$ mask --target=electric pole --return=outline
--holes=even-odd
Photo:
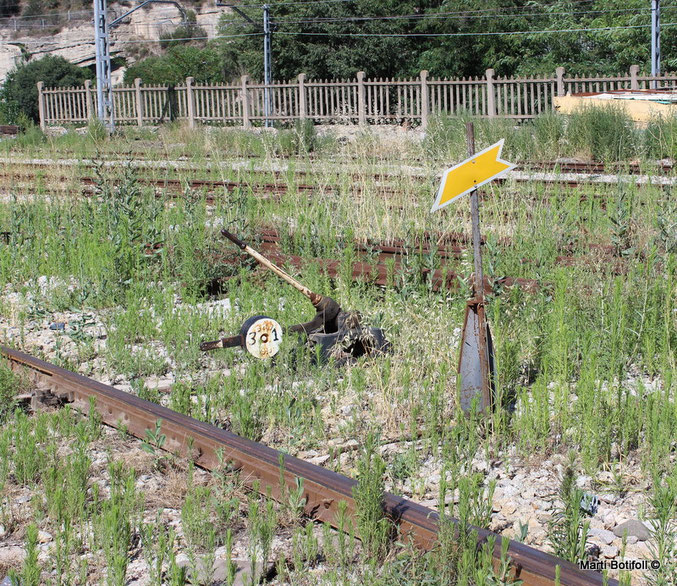
[[[651,24],[651,73],[652,77],[660,75],[660,0],[652,0],[652,4],[651,13],[652,17]],[[651,85],[652,89],[657,89],[657,80],[652,80]]]
[[[107,11],[107,0],[94,0],[94,13],[97,95],[97,116],[111,134],[114,130],[115,124],[113,93],[111,74],[110,39],[110,30],[119,25],[124,19],[137,10],[151,3],[170,4],[176,6],[182,16],[182,21],[186,23],[186,13],[182,6],[175,0],[145,0],[119,17],[109,23]]]
[[[109,132],[114,132],[114,109],[111,76],[111,64],[109,38],[109,29],[107,17],[107,0],[94,0],[95,51],[96,57],[97,112],[99,120],[104,124]]]
[[[270,89],[270,85],[272,82],[272,29],[270,19],[270,7],[267,3],[263,7],[263,28],[235,5],[217,2],[216,7],[228,7],[255,27],[258,31],[262,31],[264,36],[263,56],[264,62],[264,104],[265,124],[266,128],[272,126],[272,121],[270,118],[272,111],[272,105]]]
[[[270,86],[272,79],[272,39],[269,12],[269,5],[265,4],[263,7],[264,45],[264,82],[265,86],[264,95],[265,123],[266,128],[272,126],[272,120],[270,120],[271,110],[271,99]]]

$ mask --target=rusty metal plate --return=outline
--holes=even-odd
[[[476,401],[478,412],[490,409],[492,405],[493,351],[488,323],[486,321],[483,304],[472,300],[467,303],[462,336],[458,371],[460,379],[459,386],[459,402],[463,412],[470,412],[473,407],[473,402]]]

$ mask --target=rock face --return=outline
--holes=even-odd
[[[26,19],[16,18],[16,27],[11,19],[4,19],[0,25],[0,83],[4,82],[8,72],[28,55],[34,60],[49,54],[61,56],[71,62],[84,67],[95,65],[94,33],[92,21],[83,10],[77,13],[71,21],[66,21],[58,31],[53,27],[39,23],[36,19]],[[129,64],[136,61],[138,55],[143,54],[139,49],[143,46],[145,54],[157,52],[159,48],[156,43],[142,41],[157,41],[162,33],[174,30],[182,21],[182,16],[175,6],[167,4],[158,4],[137,10],[112,32],[111,52],[113,56],[123,56]],[[197,21],[211,39],[216,33],[219,17],[230,10],[205,3],[199,7],[193,4],[188,7],[196,12]],[[131,8],[131,4],[123,5],[112,2],[109,6],[109,21],[121,16]],[[113,83],[121,82],[124,70],[113,71]]]

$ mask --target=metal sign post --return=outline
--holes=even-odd
[[[473,298],[467,302],[463,326],[458,371],[460,377],[459,390],[459,403],[464,412],[468,412],[476,408],[480,411],[490,410],[493,405],[493,386],[494,364],[492,340],[485,313],[484,298],[484,285],[481,252],[481,236],[479,222],[479,197],[477,189],[473,189],[470,193],[474,263]],[[470,122],[465,125],[468,154],[471,158],[475,153],[474,123]]]
[[[479,203],[478,188],[513,169],[515,165],[500,158],[504,140],[502,140],[475,154],[474,124],[470,121],[466,126],[466,135],[469,158],[444,172],[431,212],[441,209],[465,195],[470,193],[474,261],[473,298],[467,302],[462,336],[458,371],[460,380],[459,389],[459,404],[465,412],[471,411],[476,403],[480,412],[489,409],[492,405],[494,366],[492,341],[485,314],[484,301],[484,284],[481,255],[481,237],[479,223]]]

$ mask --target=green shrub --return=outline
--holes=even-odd
[[[385,555],[392,527],[384,511],[384,501],[385,489],[384,485],[385,463],[376,450],[378,443],[376,438],[373,434],[369,434],[365,442],[365,448],[361,459],[358,463],[358,481],[357,486],[353,488],[353,495],[355,500],[358,529],[366,555],[373,559],[382,559]]]
[[[46,137],[39,126],[36,125],[31,122],[27,126],[17,137],[13,146],[19,149],[36,147],[46,142]]]
[[[638,135],[630,118],[623,108],[616,105],[611,104],[604,107],[588,107],[580,108],[569,117],[566,135],[571,150],[571,154],[584,155],[598,161],[623,161],[637,155],[637,149]]]
[[[203,46],[206,44],[207,33],[204,28],[200,27],[197,23],[195,11],[189,10],[186,13],[186,18],[185,22],[178,26],[174,31],[160,34],[160,46],[164,49],[166,49],[187,43],[191,43]]]
[[[465,139],[465,125],[466,119],[459,116],[451,116],[446,114],[442,114],[431,118],[427,127],[423,144],[424,151],[427,156],[435,158],[448,158],[452,160],[458,159],[462,157],[467,153],[467,149]]]
[[[647,157],[655,159],[672,158],[677,157],[677,118],[659,116],[650,120],[643,134],[644,142],[644,151]]]
[[[4,424],[13,411],[15,404],[15,396],[20,386],[20,380],[11,370],[0,364],[0,424]]]
[[[574,563],[584,559],[590,522],[584,519],[584,514],[581,508],[581,501],[583,497],[583,491],[577,486],[574,465],[575,453],[569,453],[569,460],[565,469],[559,492],[560,499],[562,504],[555,509],[549,524],[549,533],[548,538],[555,555],[563,558]]]
[[[533,119],[531,126],[533,133],[533,145],[536,156],[543,159],[553,159],[559,156],[561,148],[561,143],[565,136],[565,120],[562,115],[555,113],[544,113]]]
[[[0,0],[0,17],[4,18],[16,15],[20,12],[21,4],[13,0]]]
[[[66,87],[82,85],[86,79],[91,78],[91,73],[87,70],[74,65],[61,57],[49,55],[38,60],[19,65],[9,73],[0,94],[0,101],[4,103],[3,111],[13,119],[8,121],[15,124],[19,119],[20,114],[35,122],[39,122],[37,82],[42,81],[46,87]]]
[[[124,77],[124,84],[132,84],[136,78],[140,78],[144,84],[153,85],[177,85],[185,83],[187,77],[192,76],[197,83],[218,83],[226,81],[234,76],[234,71],[229,68],[229,61],[224,59],[220,51],[211,44],[203,48],[190,45],[179,45],[170,47],[165,55],[150,57],[134,64],[126,70]]]
[[[305,154],[315,151],[319,144],[318,138],[314,124],[311,120],[300,120],[295,122],[294,129],[282,131],[278,134],[278,142],[281,153],[286,155]]]

